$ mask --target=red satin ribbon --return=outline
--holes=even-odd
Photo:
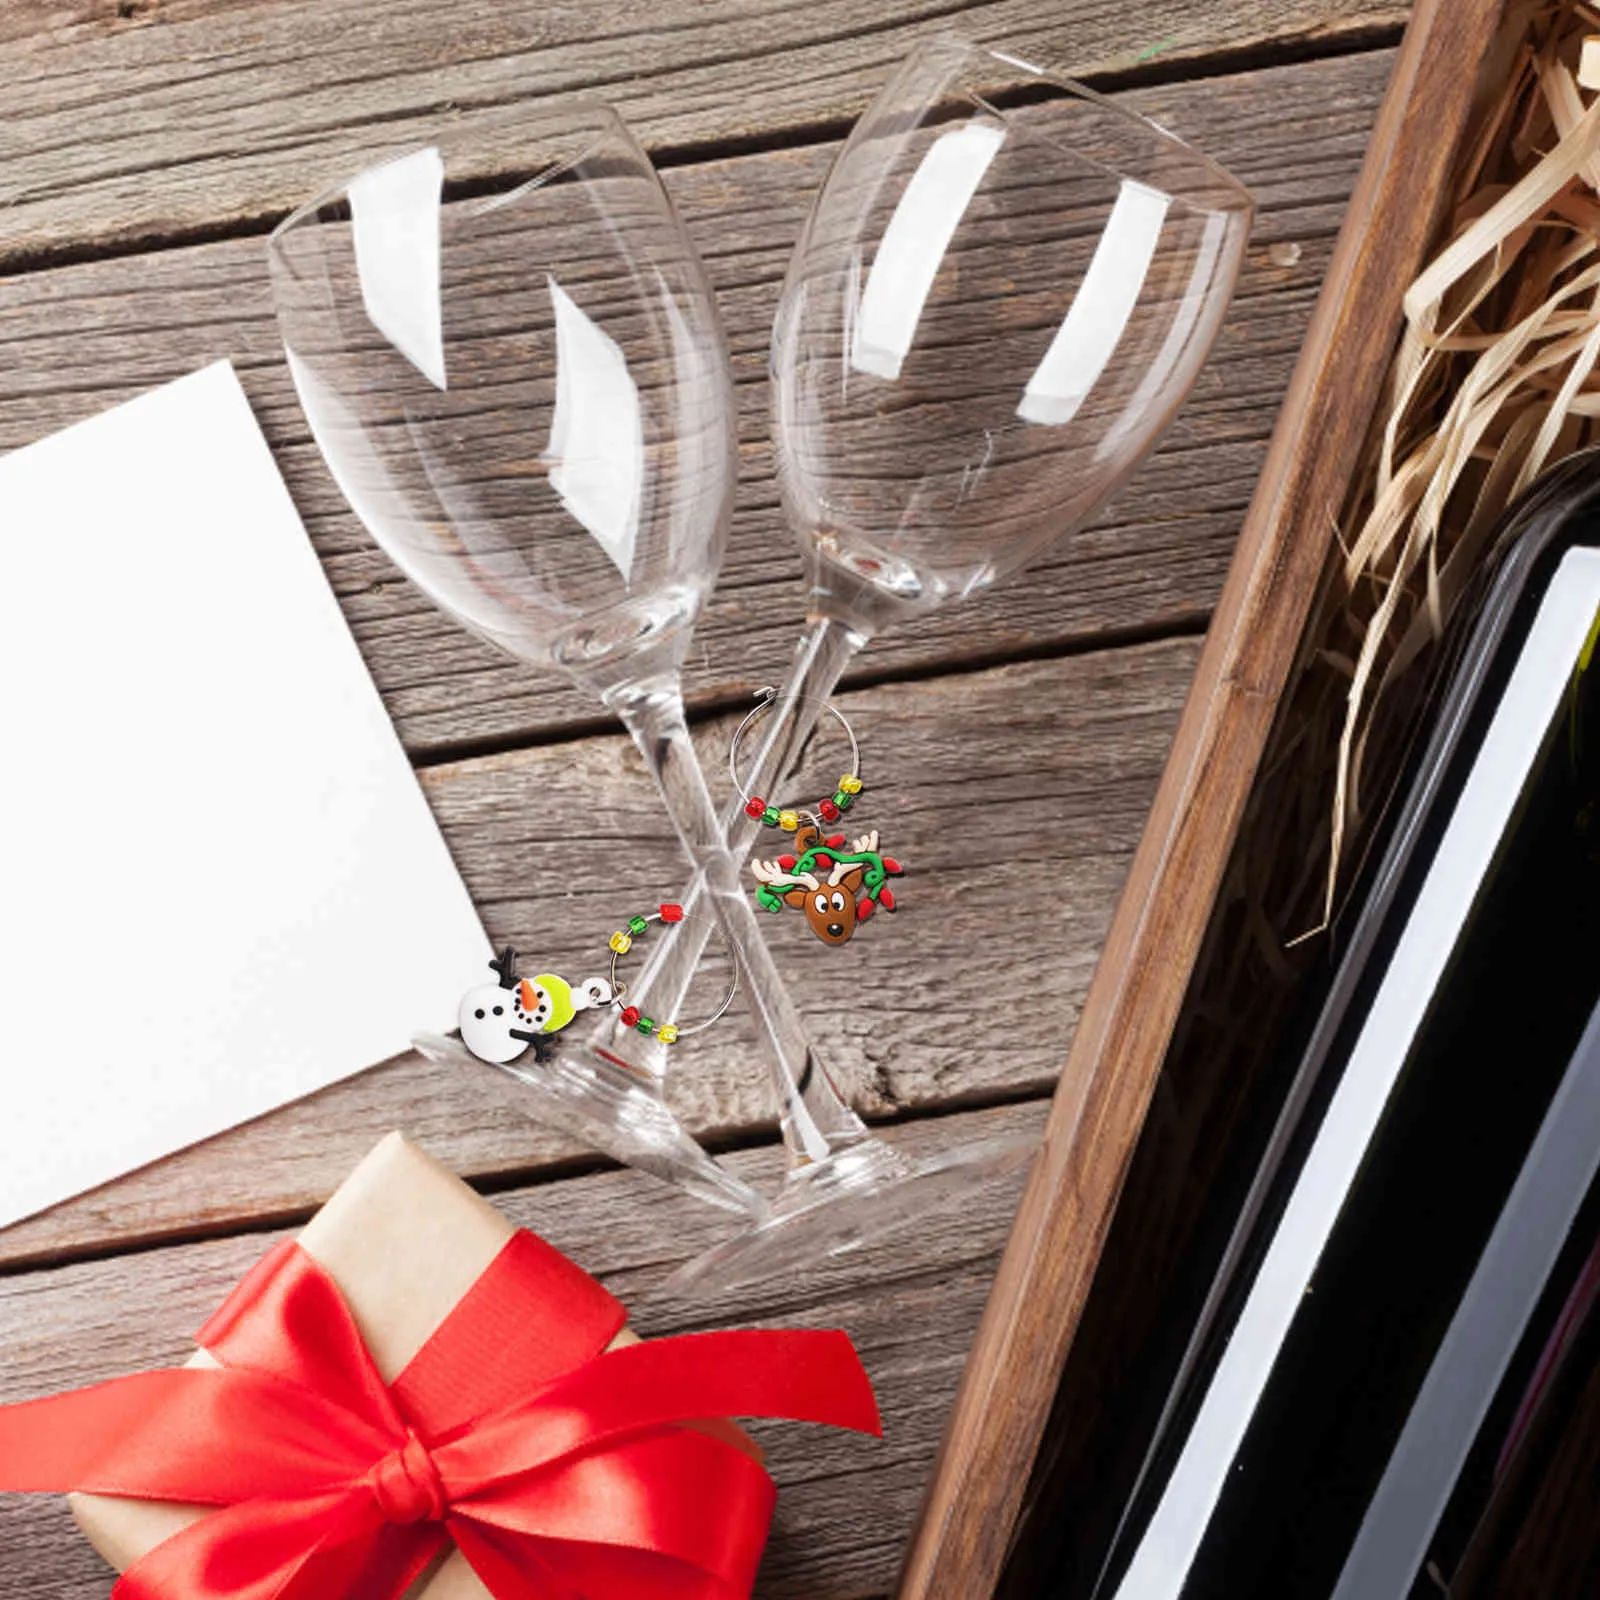
[[[220,1508],[153,1550],[122,1575],[113,1600],[397,1600],[452,1540],[497,1600],[724,1600],[749,1595],[776,1495],[766,1470],[732,1443],[680,1424],[710,1417],[772,1416],[879,1433],[873,1393],[847,1336],[836,1332],[724,1332],[662,1339],[603,1353],[625,1318],[618,1302],[533,1234],[518,1234],[391,1387],[384,1385],[337,1287],[292,1241],[278,1247],[249,1275],[199,1338],[223,1368],[158,1371],[0,1410],[0,1491],[92,1493]]]

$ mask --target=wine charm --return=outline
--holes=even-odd
[[[876,829],[847,844],[845,834],[824,834],[824,828],[838,822],[863,791],[858,741],[847,719],[830,701],[825,708],[845,732],[851,746],[851,764],[832,795],[823,797],[813,810],[777,807],[746,791],[738,776],[737,753],[743,734],[773,705],[778,693],[770,687],[759,692],[759,702],[735,731],[729,754],[729,773],[748,817],[795,835],[792,850],[774,858],[751,861],[759,905],[775,913],[787,906],[803,911],[813,932],[827,945],[843,944],[879,907],[892,913],[897,902],[887,879],[903,872],[898,860],[881,854]]]
[[[590,977],[575,987],[556,974],[546,973],[527,978],[516,975],[516,951],[507,945],[489,965],[499,976],[499,983],[482,985],[465,994],[457,1013],[464,1046],[480,1059],[495,1064],[506,1064],[522,1055],[531,1045],[540,1061],[547,1058],[553,1038],[581,1012],[611,1004],[615,986],[605,977]]]
[[[786,854],[770,861],[752,861],[752,871],[758,880],[757,899],[762,908],[776,913],[786,906],[802,910],[812,931],[825,943],[835,945],[848,941],[862,922],[868,921],[878,907],[892,913],[896,908],[895,896],[886,879],[903,872],[898,860],[879,854],[876,829],[847,845],[843,835],[824,837],[813,827],[800,828],[796,835],[797,855]]]
[[[529,978],[516,974],[516,951],[508,945],[490,964],[500,981],[470,989],[459,1005],[458,1018],[463,1044],[477,1059],[504,1066],[531,1049],[540,1063],[549,1059],[558,1035],[582,1012],[616,1007],[621,1024],[668,1046],[711,1025],[726,1013],[737,991],[739,978],[737,963],[727,995],[713,1014],[690,1025],[658,1020],[643,1015],[637,1006],[623,1003],[627,986],[618,978],[618,962],[652,923],[682,921],[683,907],[665,903],[652,913],[634,916],[610,938],[611,967],[609,976],[592,976],[573,986],[557,974],[545,973]]]

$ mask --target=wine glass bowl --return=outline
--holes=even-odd
[[[787,275],[773,336],[772,399],[779,483],[788,515],[820,577],[814,589],[906,610],[964,596],[1025,565],[1043,546],[1086,519],[1149,451],[1189,390],[1219,327],[1237,274],[1252,213],[1250,197],[1223,169],[1173,135],[1091,90],[955,38],[929,41],[906,61],[847,139],[814,206]]]
[[[448,135],[383,157],[295,212],[273,232],[268,255],[289,363],[311,430],[344,493],[385,551],[436,603],[503,649],[603,686],[620,664],[637,673],[641,649],[675,664],[716,575],[728,526],[735,472],[734,402],[721,326],[699,261],[648,158],[608,107],[585,106],[492,119],[491,134],[531,176],[486,195],[452,178],[462,142]],[[482,118],[470,122],[474,149],[487,137]]]

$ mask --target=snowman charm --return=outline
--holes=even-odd
[[[498,975],[498,983],[478,986],[464,996],[457,1015],[464,1045],[475,1057],[493,1064],[506,1064],[516,1059],[532,1046],[538,1060],[546,1059],[554,1036],[567,1026],[579,1012],[610,1005],[615,996],[609,979],[594,977],[574,987],[553,973],[523,979],[516,975],[516,952],[509,945],[489,964]]]

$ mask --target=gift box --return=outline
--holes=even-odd
[[[728,1416],[777,1416],[878,1431],[870,1387],[843,1333],[730,1331],[640,1342],[616,1299],[552,1247],[513,1226],[491,1205],[400,1135],[389,1136],[294,1240],[278,1245],[202,1329],[190,1365],[0,1410],[0,1490],[72,1493],[80,1527],[139,1599],[204,1600],[283,1595],[286,1600],[481,1600],[733,1597],[749,1593],[776,1493],[755,1444]]]

